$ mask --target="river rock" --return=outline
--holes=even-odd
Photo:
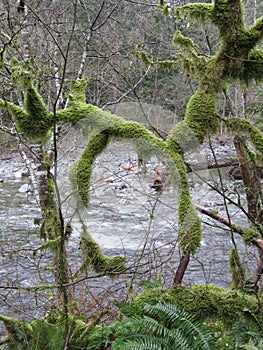
[[[20,193],[26,193],[31,192],[31,186],[27,183],[26,183],[22,185],[18,190]]]

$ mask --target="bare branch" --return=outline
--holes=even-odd
[[[195,206],[197,210],[203,214],[204,214],[217,221],[230,228],[241,236],[245,235],[245,228],[243,228],[233,221],[219,214],[213,210],[206,208],[196,204]],[[258,237],[253,237],[252,242],[252,243],[260,249],[263,250],[263,239]]]

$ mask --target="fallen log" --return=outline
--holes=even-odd
[[[194,164],[187,162],[185,162],[186,167],[188,173],[196,171],[200,171],[202,170],[220,168],[233,166],[233,168],[239,167],[237,162],[236,159],[232,158],[223,158],[221,159],[220,159],[216,162],[211,160],[207,162],[198,163]],[[169,180],[168,171],[166,167],[159,167],[155,169],[153,185],[149,185],[149,187],[158,191],[162,190],[164,187],[170,184]]]
[[[195,163],[185,162],[187,168],[187,172],[200,171],[200,170],[213,169],[221,168],[226,167],[234,166],[238,166],[238,162],[237,162],[236,158],[221,158],[216,161],[212,160],[208,160],[207,162]]]

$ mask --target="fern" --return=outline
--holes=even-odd
[[[167,326],[179,329],[186,338],[191,338],[192,340],[191,344],[193,349],[200,349],[200,345],[205,350],[210,350],[211,333],[204,332],[202,325],[195,320],[194,317],[185,311],[180,309],[176,306],[170,303],[159,303],[155,305],[145,305],[145,311],[153,317],[160,318],[161,316],[164,317]]]
[[[146,304],[144,308],[144,315],[141,317],[132,317],[125,321],[119,336],[118,335],[113,345],[113,350],[149,350],[153,349],[160,350],[215,350],[211,333],[205,330],[203,326],[196,321],[193,316],[183,310],[179,309],[175,305],[168,303],[159,303],[155,305]]]

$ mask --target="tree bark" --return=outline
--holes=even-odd
[[[186,270],[190,261],[190,254],[188,251],[187,253],[183,253],[182,257],[180,259],[179,265],[176,271],[174,278],[173,285],[178,285],[179,287],[182,283],[183,278]]]
[[[235,136],[234,143],[237,154],[239,165],[240,170],[243,182],[246,190],[246,194],[248,210],[248,215],[252,223],[258,222],[261,226],[263,222],[263,212],[262,195],[260,179],[257,171],[256,166],[249,158],[247,153],[244,147],[244,141],[240,136]],[[260,249],[259,254],[258,265],[254,274],[253,278],[255,290],[258,289],[257,285],[263,273],[263,254],[262,247],[257,245]],[[258,238],[255,241],[256,244],[258,242]]]
[[[239,136],[235,136],[234,141],[235,149],[236,149],[239,166],[242,178],[246,191],[247,202],[248,208],[248,214],[251,221],[253,222],[257,221],[261,223],[263,222],[263,218],[261,198],[262,195],[261,190],[261,186],[259,177],[257,172],[256,165],[249,159],[246,151],[243,144],[245,141],[241,138]]]

